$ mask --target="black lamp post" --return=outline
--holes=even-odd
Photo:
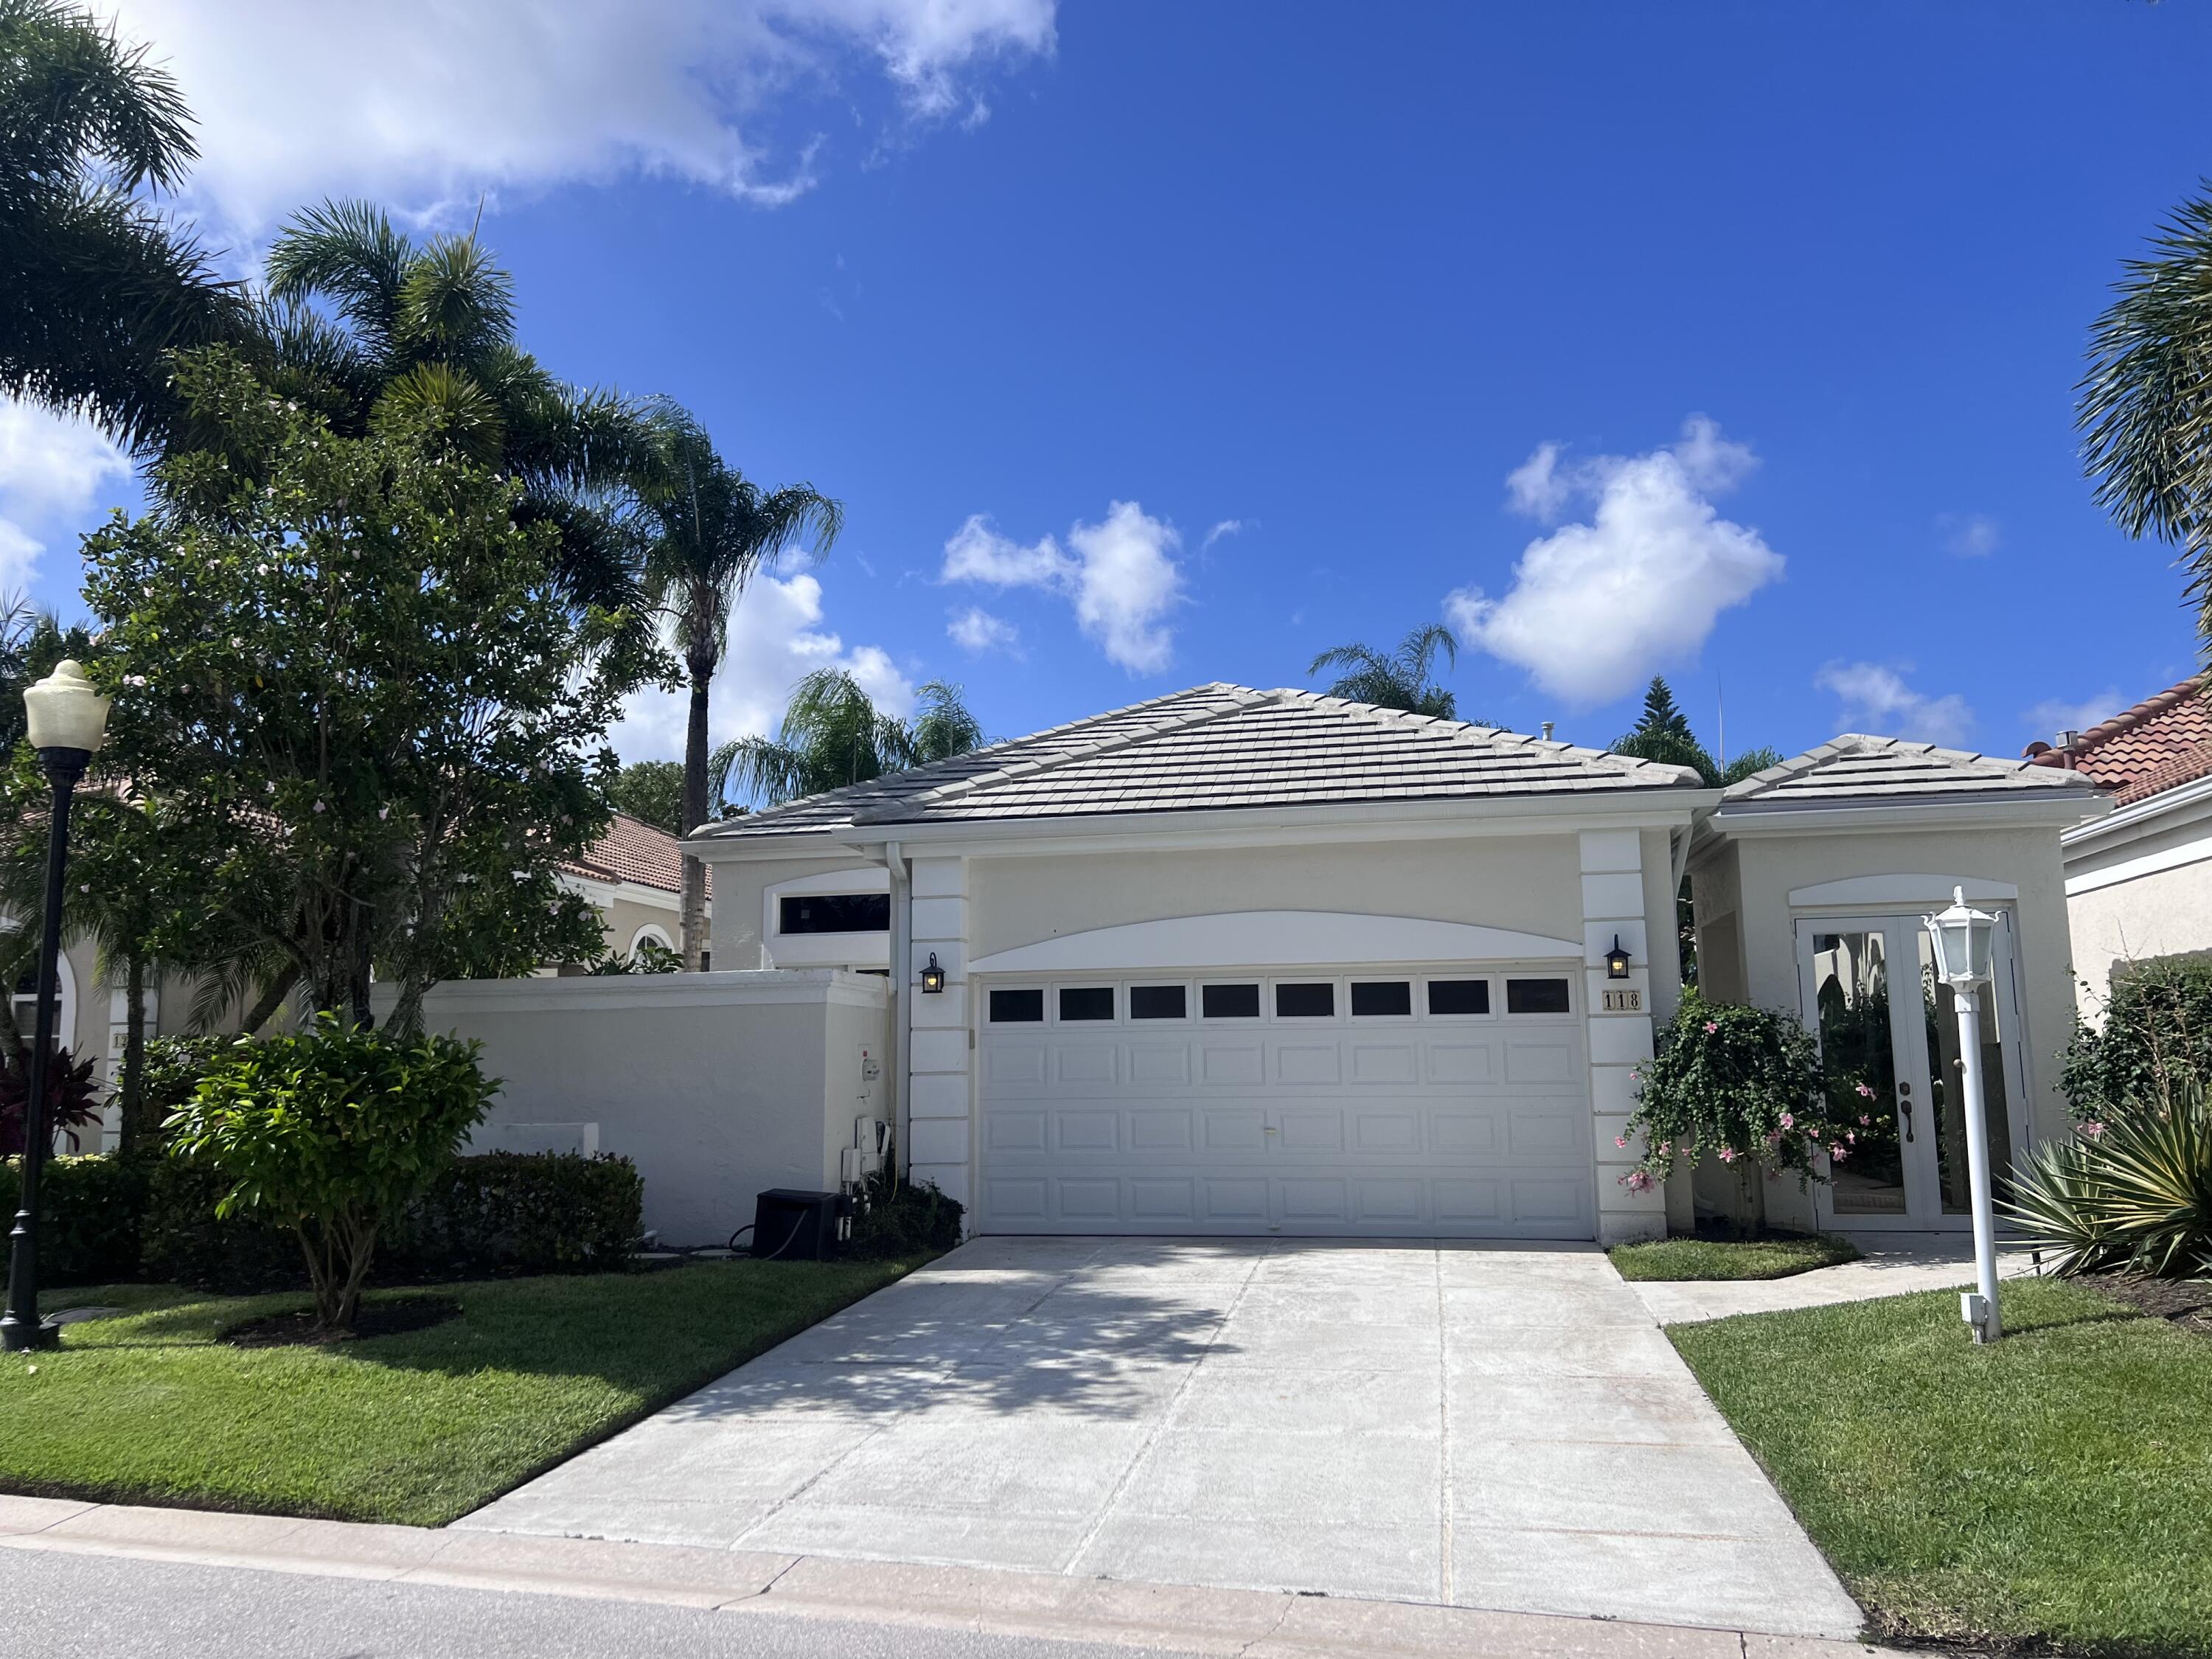
[[[52,787],[46,891],[38,973],[35,1035],[29,1061],[17,1210],[12,1230],[6,1312],[0,1318],[0,1351],[18,1352],[52,1346],[58,1340],[58,1328],[41,1322],[38,1310],[36,1238],[38,1186],[52,1134],[46,1120],[46,1089],[53,1047],[68,821],[74,789],[102,740],[110,702],[95,690],[76,661],[64,659],[49,677],[24,693],[29,741],[40,755]]]

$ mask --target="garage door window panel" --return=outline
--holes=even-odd
[[[1337,987],[1334,981],[1284,981],[1273,985],[1273,1012],[1277,1020],[1317,1021],[1334,1019],[1337,1007]]]
[[[1352,1018],[1361,1022],[1390,1021],[1411,1021],[1413,1017],[1413,985],[1407,979],[1352,981],[1349,987],[1349,1006]]]
[[[1056,1000],[1058,1021],[1062,1024],[1098,1024],[1113,1022],[1115,1017],[1116,994],[1114,985],[1059,987]]]
[[[1571,981],[1564,977],[1509,977],[1506,981],[1506,1013],[1522,1016],[1571,1016]]]
[[[1425,982],[1425,1012],[1431,1018],[1487,1018],[1492,1016],[1492,985],[1487,978],[1437,978]]]
[[[1237,982],[1211,983],[1201,987],[1201,1016],[1208,1021],[1223,1020],[1256,1021],[1261,1018],[1261,988],[1257,982]]]
[[[1188,986],[1178,984],[1132,984],[1127,990],[1128,1018],[1133,1021],[1153,1022],[1166,1021],[1187,1021],[1189,1017]]]
[[[988,1016],[992,1024],[1041,1024],[1044,1021],[1044,992],[1041,988],[993,988],[989,993]]]

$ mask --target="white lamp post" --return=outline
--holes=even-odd
[[[69,814],[75,787],[103,741],[110,702],[88,680],[76,660],[64,659],[49,677],[24,692],[28,740],[40,755],[52,788],[43,936],[39,960],[34,1041],[30,1053],[18,1187],[18,1209],[12,1231],[6,1310],[0,1316],[0,1351],[20,1352],[52,1346],[58,1340],[58,1328],[42,1322],[39,1314],[36,1249],[39,1184],[52,1132],[45,1117],[46,1081],[52,1062]]]
[[[1961,1296],[1961,1310],[1978,1344],[1996,1340],[2002,1334],[1996,1261],[1990,1153],[1980,1059],[1979,988],[1990,981],[1995,915],[1966,906],[1962,887],[1954,889],[1954,903],[1939,913],[1923,917],[1936,954],[1938,975],[1954,992],[1960,1052],[1978,1291]]]

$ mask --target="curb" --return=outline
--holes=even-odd
[[[1848,1659],[1899,1652],[1853,1642],[1412,1603],[1183,1587],[1035,1573],[625,1542],[354,1523],[0,1496],[0,1548],[118,1557],[210,1566],[637,1602],[746,1613],[902,1625],[1259,1659]]]

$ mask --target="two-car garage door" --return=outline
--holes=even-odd
[[[1091,976],[980,981],[980,1230],[986,1231],[1591,1237],[1595,1231],[1591,1124],[1577,975],[1563,968],[1483,967],[1404,970],[1318,967],[1237,974]]]

